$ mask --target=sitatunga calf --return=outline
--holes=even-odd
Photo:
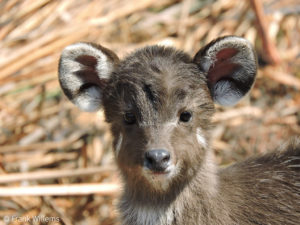
[[[65,95],[83,111],[95,111],[102,107],[114,138],[114,150],[116,161],[124,181],[124,191],[119,205],[123,225],[232,225],[237,224],[277,225],[300,224],[300,140],[295,140],[278,150],[256,158],[252,158],[223,169],[218,169],[213,161],[209,133],[215,102],[227,106],[234,105],[250,90],[256,75],[256,58],[252,46],[243,37],[227,36],[216,40],[204,47],[192,58],[185,53],[169,47],[155,46],[146,47],[136,51],[123,60],[119,60],[113,52],[99,45],[91,43],[79,43],[68,46],[63,50],[59,64],[59,80]]]

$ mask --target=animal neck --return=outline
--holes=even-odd
[[[218,183],[217,170],[211,153],[208,153],[204,161],[202,166],[192,178],[180,184],[176,183],[170,187],[168,192],[164,193],[155,192],[151,192],[141,184],[138,186],[133,187],[130,185],[125,185],[124,195],[120,203],[120,211],[122,212],[124,221],[127,221],[128,224],[150,224],[148,225],[156,224],[165,225],[174,224],[174,220],[178,221],[185,221],[183,215],[188,215],[189,210],[192,211],[193,207],[201,207],[202,211],[211,212],[209,210],[214,203],[218,195]],[[198,213],[194,215],[195,219],[199,217]]]
[[[208,198],[212,197],[212,198],[216,196],[218,193],[219,188],[218,181],[219,180],[217,166],[216,166],[213,153],[210,151],[208,151],[202,166],[198,172],[195,178],[195,182],[201,190],[202,191],[208,196]]]

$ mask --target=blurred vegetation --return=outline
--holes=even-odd
[[[93,114],[79,112],[62,94],[57,79],[57,66],[60,53],[65,46],[78,41],[96,42],[113,50],[121,57],[142,46],[161,43],[180,48],[193,55],[205,44],[220,36],[231,34],[242,36],[252,42],[257,51],[260,66],[256,83],[249,96],[234,108],[225,108],[217,107],[212,133],[213,139],[212,144],[219,164],[225,165],[257,153],[262,153],[274,148],[292,136],[300,134],[300,39],[299,0],[266,0],[262,1],[206,0],[161,0],[157,1],[145,0],[104,0],[61,1],[55,0],[1,0],[0,5],[0,182],[0,224],[118,224],[115,206],[119,190],[119,177],[114,165],[111,148],[111,138],[101,112]],[[25,222],[25,217],[59,218],[58,221],[32,220]],[[263,3],[258,9],[254,4],[258,2]],[[23,219],[19,222],[11,216]]]

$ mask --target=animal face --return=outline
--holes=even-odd
[[[159,190],[166,189],[172,181],[179,177],[184,178],[198,168],[204,158],[209,121],[214,108],[212,99],[208,90],[206,77],[188,55],[170,48],[154,46],[143,49],[135,53],[119,64],[115,71],[111,76],[111,80],[105,89],[103,99],[103,104],[107,121],[111,123],[112,128],[115,139],[114,147],[118,164],[125,176],[133,182],[139,183],[144,182],[146,186],[151,186]]]
[[[254,80],[256,71],[256,60],[251,46],[245,39],[230,36],[216,40],[199,51],[194,58],[172,48],[157,46],[146,47],[137,51],[120,61],[113,52],[101,46],[88,43],[80,43],[69,46],[63,52],[60,60],[59,73],[60,83],[67,97],[80,108],[86,111],[94,111],[102,106],[104,110],[106,119],[111,125],[111,130],[114,137],[114,149],[117,163],[128,185],[134,187],[140,186],[151,192],[165,192],[174,187],[187,182],[201,167],[208,151],[210,119],[214,111],[214,101],[224,105],[233,105],[250,90]]]

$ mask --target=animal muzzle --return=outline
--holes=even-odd
[[[169,166],[171,162],[170,160],[171,158],[170,152],[164,149],[153,149],[147,151],[144,156],[144,167],[155,173],[162,173],[166,172],[166,171]]]

